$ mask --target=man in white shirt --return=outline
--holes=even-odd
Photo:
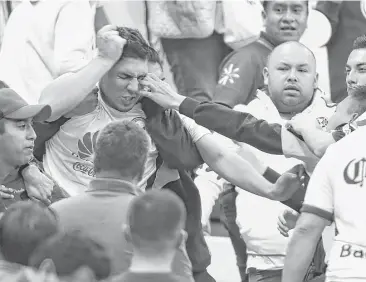
[[[0,53],[0,79],[4,81],[30,104],[37,104],[42,90],[57,77],[65,73],[78,70],[83,67],[94,57],[95,49],[95,30],[97,23],[95,19],[96,13],[103,14],[103,8],[95,1],[23,1],[13,11],[6,26]]]
[[[329,257],[329,261],[326,276],[326,281],[338,282],[343,281],[364,281],[366,277],[366,272],[364,264],[366,240],[366,220],[364,214],[364,204],[365,190],[363,186],[365,180],[366,128],[361,127],[350,135],[330,146],[316,168],[310,180],[301,215],[297,222],[293,236],[289,245],[282,282],[301,282],[313,254],[316,243],[325,227],[335,221],[337,232]]]

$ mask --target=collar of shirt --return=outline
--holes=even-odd
[[[139,188],[135,185],[130,182],[118,179],[108,178],[96,178],[90,182],[88,191],[86,192],[101,191],[110,191],[124,193],[135,195],[139,195]]]
[[[260,34],[260,36],[258,40],[257,41],[267,47],[268,49],[273,50],[277,45],[278,44],[274,44],[274,43],[270,38],[267,33],[266,33],[262,31]]]

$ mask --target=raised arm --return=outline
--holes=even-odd
[[[98,55],[83,68],[77,72],[65,74],[55,80],[42,91],[39,103],[51,105],[52,110],[52,115],[48,121],[54,121],[69,112],[81,103],[93,89],[106,72],[108,72],[120,57],[122,53],[125,40],[119,36],[115,26],[104,26],[98,33],[97,38]]]

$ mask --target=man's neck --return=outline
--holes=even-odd
[[[10,165],[4,160],[0,159],[0,184],[3,183],[3,182],[7,176],[15,170],[16,170],[16,167]]]
[[[174,255],[175,254],[169,255],[165,255],[159,256],[161,255],[153,256],[147,256],[142,254],[134,253],[129,271],[131,272],[138,273],[169,273],[173,270],[171,270],[171,266]]]
[[[135,185],[137,185],[139,181],[136,179],[131,178],[122,176],[117,172],[109,171],[101,171],[95,174],[97,178],[102,178],[115,179],[124,181],[129,182]]]

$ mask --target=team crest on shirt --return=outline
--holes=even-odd
[[[234,83],[235,79],[240,78],[240,76],[238,73],[240,69],[234,67],[234,64],[230,64],[230,65],[224,68],[220,78],[219,80],[219,84],[225,86],[228,82],[232,84]]]
[[[349,184],[356,185],[360,185],[360,187],[363,187],[366,175],[366,158],[362,158],[358,160],[354,159],[349,162],[344,170],[344,171],[343,175],[346,183]]]
[[[93,133],[91,132],[87,132],[80,140],[79,138],[77,146],[78,148],[78,153],[76,154],[72,154],[81,160],[83,161],[78,162],[74,162],[73,167],[74,170],[90,176],[95,177],[94,167],[93,160],[96,143],[99,132],[100,131],[97,131]]]

